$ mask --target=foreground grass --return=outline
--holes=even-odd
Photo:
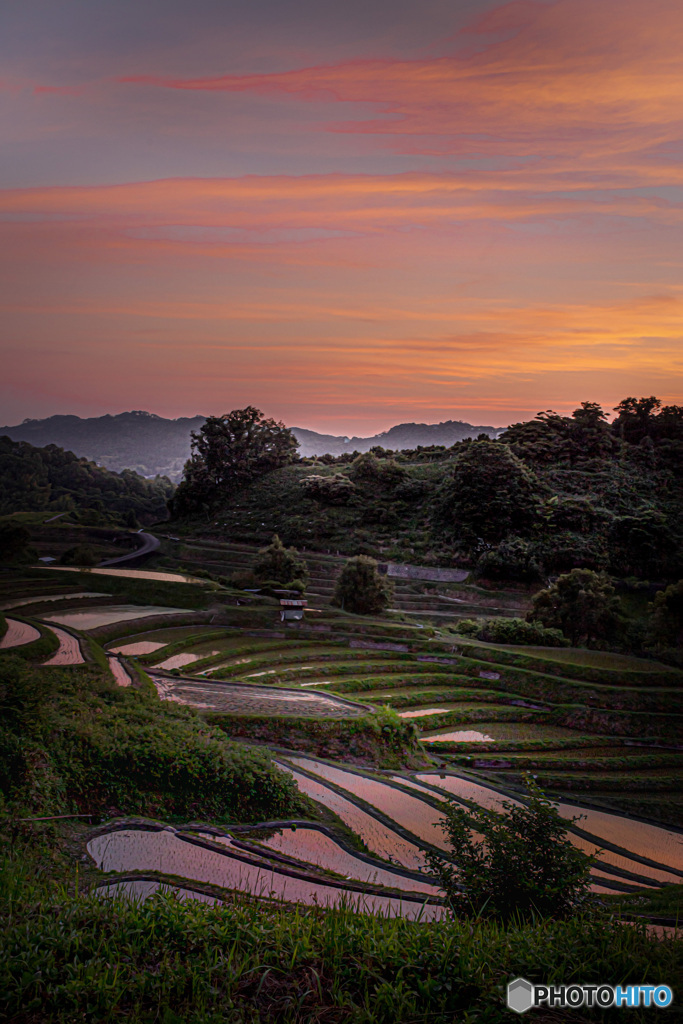
[[[622,925],[605,915],[562,923],[550,921],[504,928],[494,923],[456,921],[428,924],[356,914],[350,910],[275,906],[244,897],[213,907],[191,901],[182,904],[171,895],[157,895],[144,904],[77,893],[74,875],[51,829],[39,835],[24,825],[0,865],[0,1019],[18,1024],[107,1021],[215,1024],[226,1021],[238,1024],[343,1024],[366,1024],[510,1020],[503,1001],[507,982],[520,974],[535,982],[675,983],[683,974],[683,943],[649,938],[641,927]],[[629,1020],[644,1019],[648,1011],[632,1011]]]

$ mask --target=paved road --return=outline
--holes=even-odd
[[[158,538],[146,532],[141,532],[136,535],[142,539],[142,545],[130,553],[111,559],[100,562],[99,567],[123,565],[151,553],[159,548],[160,542]]]

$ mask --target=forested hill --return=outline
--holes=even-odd
[[[84,419],[74,415],[57,415],[44,419],[27,419],[21,425],[0,427],[0,436],[5,435],[16,441],[25,441],[37,447],[55,444],[117,472],[130,468],[143,476],[164,475],[175,481],[179,481],[185,463],[190,455],[190,432],[199,430],[206,418],[202,416],[170,420],[142,410],[118,414]],[[328,454],[337,455],[352,451],[365,452],[378,445],[392,449],[415,448],[421,445],[450,445],[467,437],[475,438],[482,432],[494,437],[497,432],[492,426],[474,426],[465,422],[452,420],[437,424],[400,423],[383,433],[363,438],[326,435],[302,428],[291,428],[300,445],[300,455],[305,456]]]
[[[0,436],[5,435],[16,441],[25,441],[37,447],[56,445],[116,472],[130,469],[144,476],[151,477],[161,475],[178,480],[190,452],[190,433],[198,430],[205,421],[203,416],[170,420],[142,411],[134,411],[85,419],[74,415],[57,415],[44,419],[30,419],[17,426],[0,427]]]
[[[167,517],[166,501],[175,489],[167,478],[148,480],[129,470],[117,474],[53,445],[39,449],[25,442],[14,442],[9,437],[0,435],[0,517],[20,512],[87,512],[95,522],[103,518],[126,525],[147,524]]]

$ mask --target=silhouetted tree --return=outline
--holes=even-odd
[[[214,505],[257,477],[292,461],[296,458],[298,443],[292,434],[282,423],[266,417],[255,407],[250,406],[221,416],[209,417],[198,432],[192,432],[192,454],[185,466],[183,479],[170,506],[172,515],[179,516],[210,509]]]
[[[470,810],[451,800],[444,805],[445,819],[442,827],[448,840],[451,861],[432,851],[427,851],[427,860],[440,881],[455,915],[509,919],[516,916],[566,918],[579,911],[586,901],[590,886],[590,869],[597,857],[588,855],[574,845],[567,835],[568,826],[579,818],[565,820],[532,779],[526,776],[527,804],[503,800],[501,813],[481,806]]]

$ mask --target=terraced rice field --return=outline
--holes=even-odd
[[[65,630],[53,627],[52,631],[57,637],[59,641],[59,648],[51,658],[43,663],[47,666],[62,666],[84,664],[84,659],[78,639]]]
[[[300,872],[286,871],[276,862],[248,854],[231,844],[211,844],[209,837],[202,843],[173,830],[152,831],[123,828],[106,833],[88,842],[88,853],[103,871],[125,872],[154,870],[235,891],[245,892],[261,897],[322,906],[352,905],[360,911],[377,912],[381,914],[433,920],[445,915],[445,908],[437,903],[425,904],[426,896],[417,894],[394,897],[357,889],[328,880],[315,880],[304,869]]]
[[[55,612],[42,616],[47,621],[69,626],[81,630],[90,630],[98,627],[129,620],[136,620],[153,616],[181,614],[186,614],[186,609],[172,608],[159,606],[126,605],[122,604],[96,608],[89,610]]]
[[[7,618],[7,631],[0,640],[0,649],[7,649],[24,645],[38,639],[41,636],[39,630],[27,623],[17,620],[11,618]]]
[[[77,639],[51,623],[76,624],[65,616],[79,616],[78,627],[88,632],[110,622],[122,627],[108,632],[110,665],[119,685],[136,685],[119,656],[149,672],[161,696],[207,711],[250,717],[341,719],[368,714],[368,707],[389,706],[419,729],[434,766],[410,773],[361,770],[294,752],[277,755],[282,766],[327,817],[355,834],[365,853],[343,844],[338,834],[301,823],[295,831],[285,822],[269,830],[221,837],[121,829],[92,841],[91,855],[114,872],[159,871],[209,885],[275,894],[278,898],[332,903],[350,895],[388,913],[419,914],[425,897],[434,897],[435,880],[428,877],[425,849],[446,850],[441,827],[444,800],[452,798],[498,808],[506,798],[523,799],[522,776],[530,770],[557,799],[563,816],[587,815],[573,826],[573,842],[590,853],[605,848],[592,874],[595,892],[619,892],[683,880],[683,835],[673,826],[683,781],[680,750],[683,745],[682,675],[653,663],[590,652],[482,645],[419,628],[419,623],[361,619],[328,612],[294,627],[279,624],[276,606],[266,627],[262,609],[251,630],[248,608],[238,629],[219,614],[210,625],[146,626],[145,617],[183,611],[160,606],[94,605],[41,616],[60,638],[60,649],[49,664],[74,664],[83,659]],[[19,598],[58,595],[29,583]]]

